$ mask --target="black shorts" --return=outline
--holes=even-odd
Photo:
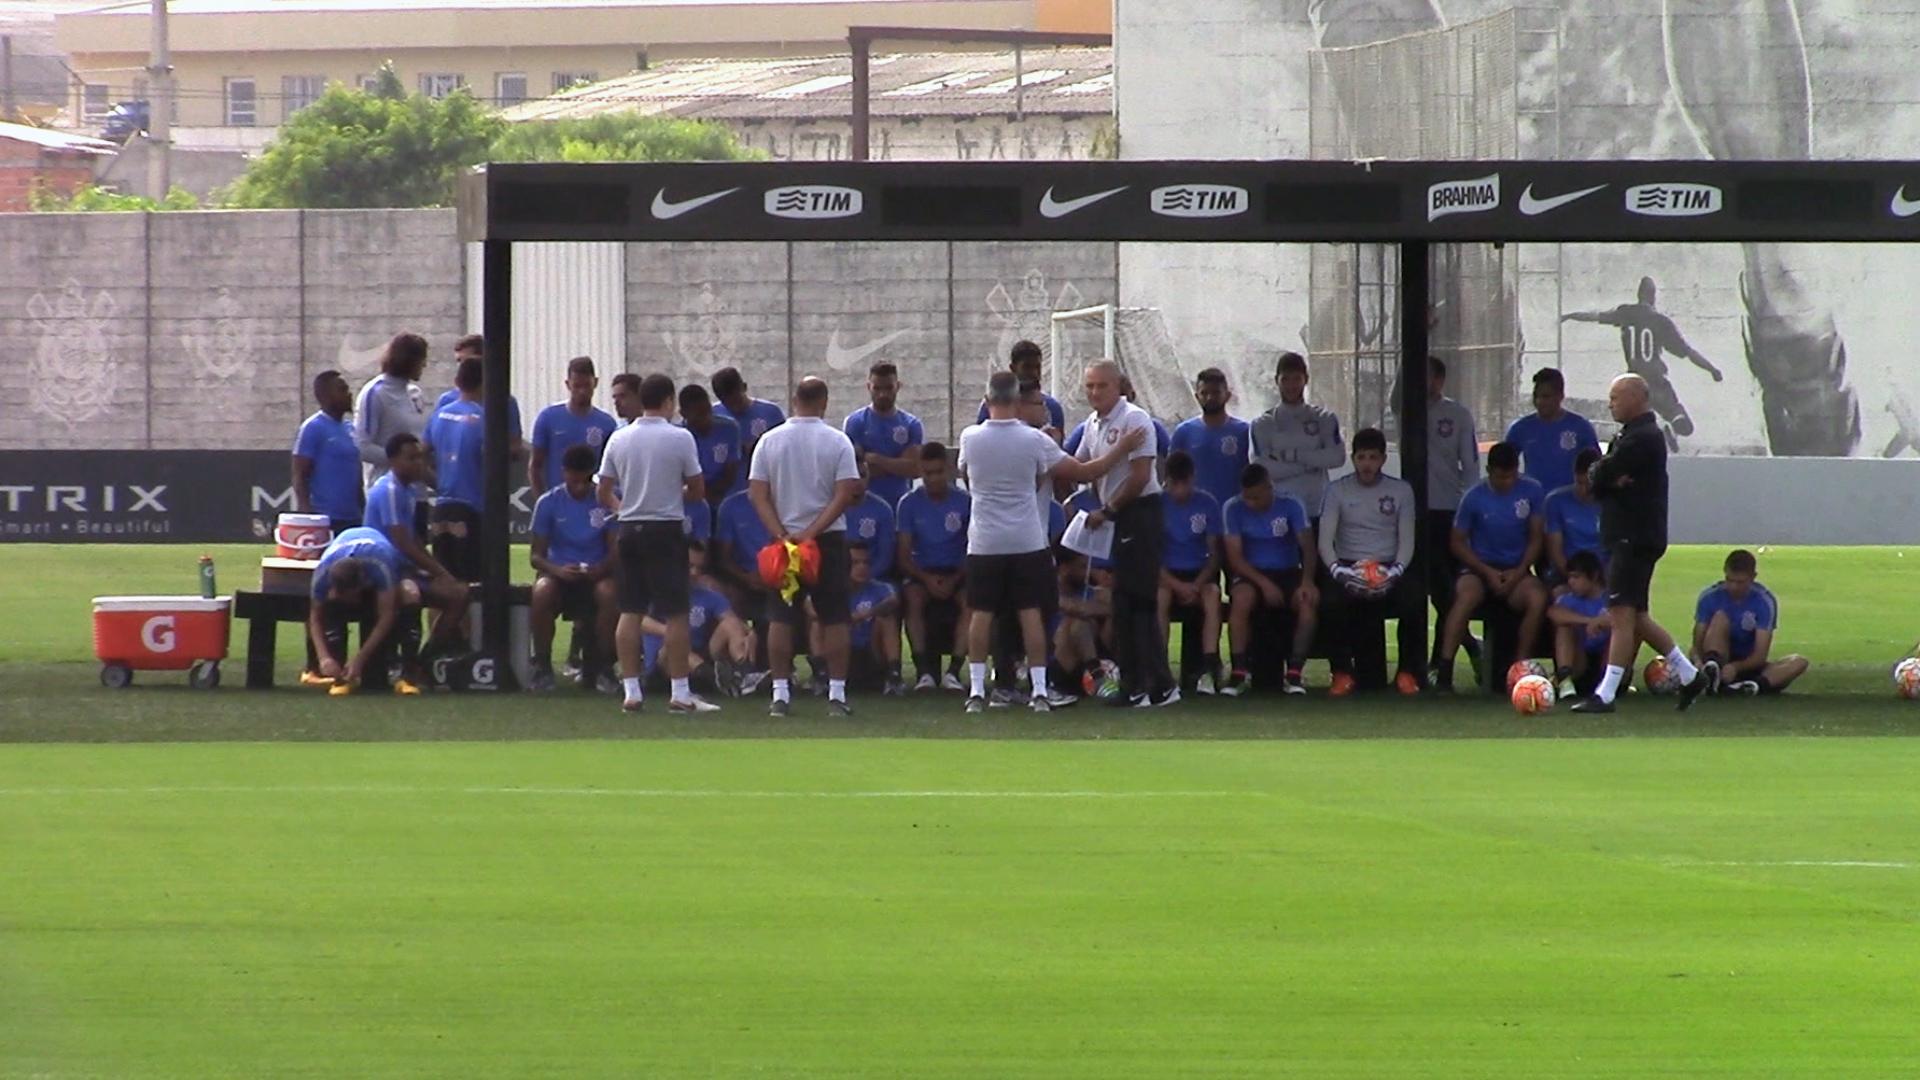
[[[1303,582],[1303,571],[1298,567],[1287,570],[1273,571],[1261,570],[1262,574],[1279,586],[1286,595],[1287,600],[1290,601]],[[1248,579],[1235,577],[1232,584],[1236,586],[1243,583],[1252,584]]]
[[[968,555],[966,567],[966,588],[969,604],[974,609],[996,614],[1005,614],[1028,610],[1044,610],[1046,594],[1056,591],[1053,565],[1049,552],[1044,549],[1027,553],[994,555]]]
[[[816,540],[822,557],[818,581],[813,586],[804,586],[789,605],[777,590],[769,594],[767,614],[770,621],[798,627],[804,609],[802,601],[811,598],[819,622],[823,625],[843,625],[850,621],[850,561],[844,531],[821,534]]]
[[[597,614],[596,588],[598,583],[593,581],[572,581],[549,576],[558,592],[560,617],[571,620],[594,619]]]
[[[467,504],[442,501],[433,505],[429,514],[429,531],[431,552],[453,577],[462,582],[476,582],[483,576],[481,564],[480,513]]]
[[[1651,581],[1657,562],[1664,556],[1665,548],[1651,548],[1636,546],[1629,543],[1618,543],[1611,546],[1607,572],[1608,607],[1628,606],[1641,613],[1649,610]]]
[[[620,607],[624,614],[649,615],[659,620],[685,615],[691,610],[687,539],[681,522],[623,522],[618,540]]]

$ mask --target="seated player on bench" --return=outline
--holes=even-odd
[[[417,508],[420,484],[430,475],[421,441],[409,433],[395,434],[385,447],[390,470],[369,487],[364,525],[381,533],[398,552],[402,560],[397,572],[416,581],[424,603],[438,613],[433,630],[434,642],[462,641],[468,598],[468,584],[455,578],[424,546],[417,531]]]
[[[931,648],[933,630],[928,621],[952,622],[950,661],[939,688],[963,693],[967,688],[961,677],[966,660],[967,625],[970,620],[965,591],[965,568],[971,496],[951,486],[946,447],[938,442],[928,442],[920,448],[921,484],[905,494],[896,507],[897,552],[896,565],[903,583],[909,637],[916,669],[916,691],[932,690],[939,671],[939,654]]]
[[[1275,494],[1266,466],[1253,462],[1241,473],[1241,492],[1223,507],[1226,561],[1231,578],[1229,628],[1233,673],[1222,694],[1239,697],[1251,689],[1252,642],[1255,618],[1261,612],[1292,612],[1296,621],[1282,686],[1287,695],[1305,695],[1303,668],[1314,638],[1319,598],[1314,576],[1318,551],[1305,507],[1292,496]]]
[[[1545,616],[1549,592],[1531,571],[1544,549],[1542,509],[1545,494],[1538,482],[1519,474],[1519,448],[1503,441],[1490,448],[1487,458],[1487,477],[1463,496],[1450,537],[1451,551],[1462,570],[1457,580],[1454,602],[1445,622],[1435,680],[1436,689],[1449,693],[1453,686],[1453,661],[1472,617],[1489,601],[1503,604],[1521,615],[1518,640],[1521,651],[1532,649]]]
[[[1591,491],[1590,469],[1601,457],[1600,451],[1592,447],[1581,449],[1575,459],[1573,483],[1546,494],[1542,512],[1549,564],[1546,583],[1556,597],[1564,592],[1567,584],[1571,557],[1578,552],[1590,552],[1600,559],[1603,569],[1607,555],[1604,545],[1600,541],[1598,500]]]
[[[1606,667],[1611,634],[1611,617],[1607,607],[1604,568],[1598,556],[1589,550],[1574,553],[1568,562],[1565,590],[1554,601],[1547,616],[1554,629],[1554,683],[1561,696],[1590,695],[1597,686]]]
[[[558,617],[593,621],[593,647],[582,659],[580,685],[607,694],[619,692],[619,683],[605,665],[611,656],[619,614],[615,520],[599,502],[593,481],[598,459],[592,447],[582,444],[569,447],[562,456],[562,483],[539,497],[533,513],[531,563],[538,576],[531,594],[530,618],[534,649],[534,670],[529,690],[553,690],[552,648]]]
[[[1056,545],[1059,587],[1059,619],[1053,633],[1054,664],[1070,686],[1082,686],[1084,677],[1101,659],[1111,656],[1112,643],[1111,632],[1112,595],[1110,570],[1092,570],[1087,557]]]
[[[1778,620],[1778,605],[1773,593],[1757,581],[1757,560],[1752,552],[1742,549],[1731,552],[1724,564],[1724,580],[1704,590],[1697,600],[1692,651],[1697,663],[1710,660],[1718,664],[1718,683],[1710,693],[1755,695],[1781,692],[1809,670],[1807,658],[1791,654],[1776,660],[1769,658]]]
[[[1328,485],[1324,494],[1318,539],[1320,557],[1329,568],[1332,584],[1323,597],[1329,633],[1329,661],[1333,674],[1328,696],[1345,697],[1356,691],[1355,656],[1362,630],[1373,635],[1373,623],[1356,618],[1363,613],[1397,619],[1399,651],[1395,687],[1404,696],[1421,692],[1421,657],[1416,638],[1425,627],[1424,589],[1405,579],[1405,571],[1414,556],[1417,526],[1413,487],[1402,479],[1384,475],[1386,440],[1379,428],[1364,428],[1354,434],[1350,446],[1354,472]]]
[[[1219,577],[1221,562],[1222,513],[1218,500],[1197,486],[1195,459],[1185,450],[1174,450],[1167,459],[1163,504],[1164,564],[1160,571],[1158,611],[1163,637],[1167,637],[1174,613],[1199,613],[1202,666],[1194,691],[1205,696],[1215,694],[1222,678],[1218,653],[1222,624],[1222,601]]]
[[[896,587],[872,576],[874,550],[863,542],[849,543],[850,619],[850,649],[849,686],[856,689],[881,690],[888,696],[901,696],[907,693],[901,672],[900,601]],[[824,655],[823,629],[814,617],[809,603],[809,618],[812,655]]]
[[[402,557],[394,545],[375,529],[359,527],[349,529],[329,542],[312,574],[308,628],[321,677],[332,681],[330,696],[346,696],[354,691],[371,667],[382,681],[387,675],[396,628],[407,624],[400,611],[404,608],[417,632],[420,591],[416,582],[401,575]],[[374,625],[362,635],[360,649],[349,658],[346,649],[349,621],[374,615]],[[411,696],[421,692],[403,677],[393,681],[392,688],[396,695]]]
[[[688,620],[689,634],[689,681],[696,689],[710,689],[735,698],[753,692],[767,676],[764,671],[754,671],[757,642],[753,631],[736,613],[732,605],[705,574],[707,552],[703,542],[689,541],[688,556],[690,584]],[[654,687],[664,687],[666,677],[658,662],[663,649],[667,624],[648,615],[642,617],[644,678]]]

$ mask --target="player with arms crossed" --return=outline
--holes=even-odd
[[[1611,626],[1608,667],[1593,696],[1572,706],[1579,713],[1612,713],[1615,699],[1642,640],[1663,657],[1685,685],[1680,689],[1678,707],[1684,711],[1711,685],[1715,663],[1708,659],[1705,670],[1697,668],[1648,612],[1651,582],[1655,567],[1667,549],[1668,521],[1667,444],[1650,403],[1648,383],[1636,374],[1618,376],[1610,386],[1609,403],[1613,418],[1623,426],[1606,453],[1590,472],[1592,487],[1601,502],[1601,535],[1608,552],[1608,608]]]
[[[1802,656],[1790,654],[1775,661],[1769,657],[1778,621],[1778,604],[1772,592],[1757,581],[1757,560],[1752,552],[1742,549],[1731,552],[1724,564],[1724,580],[1702,591],[1697,601],[1693,639],[1693,655],[1718,676],[1713,693],[1754,695],[1781,692],[1808,671],[1810,662]]]

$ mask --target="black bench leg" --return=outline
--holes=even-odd
[[[277,620],[271,617],[258,617],[249,620],[248,639],[246,661],[246,688],[251,689],[270,689],[274,682],[274,672],[277,644]]]

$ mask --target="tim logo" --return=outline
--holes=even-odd
[[[818,185],[804,185],[776,188],[767,192],[764,201],[765,210],[770,215],[783,218],[805,220],[831,219],[858,216],[863,210],[863,194],[860,190],[846,187]]]
[[[1150,207],[1153,213],[1165,216],[1181,218],[1217,218],[1235,216],[1245,212],[1251,206],[1246,189],[1235,186],[1203,184],[1189,184],[1155,189],[1150,193]]]
[[[1428,203],[1428,218],[1430,222],[1446,216],[1490,211],[1498,208],[1501,202],[1500,176],[1496,173],[1482,178],[1447,182],[1433,185],[1429,188]]]
[[[1635,186],[1627,189],[1624,196],[1626,209],[1638,215],[1661,217],[1691,217],[1711,215],[1720,212],[1723,206],[1723,195],[1721,189],[1710,185],[1687,183],[1667,183]]]

